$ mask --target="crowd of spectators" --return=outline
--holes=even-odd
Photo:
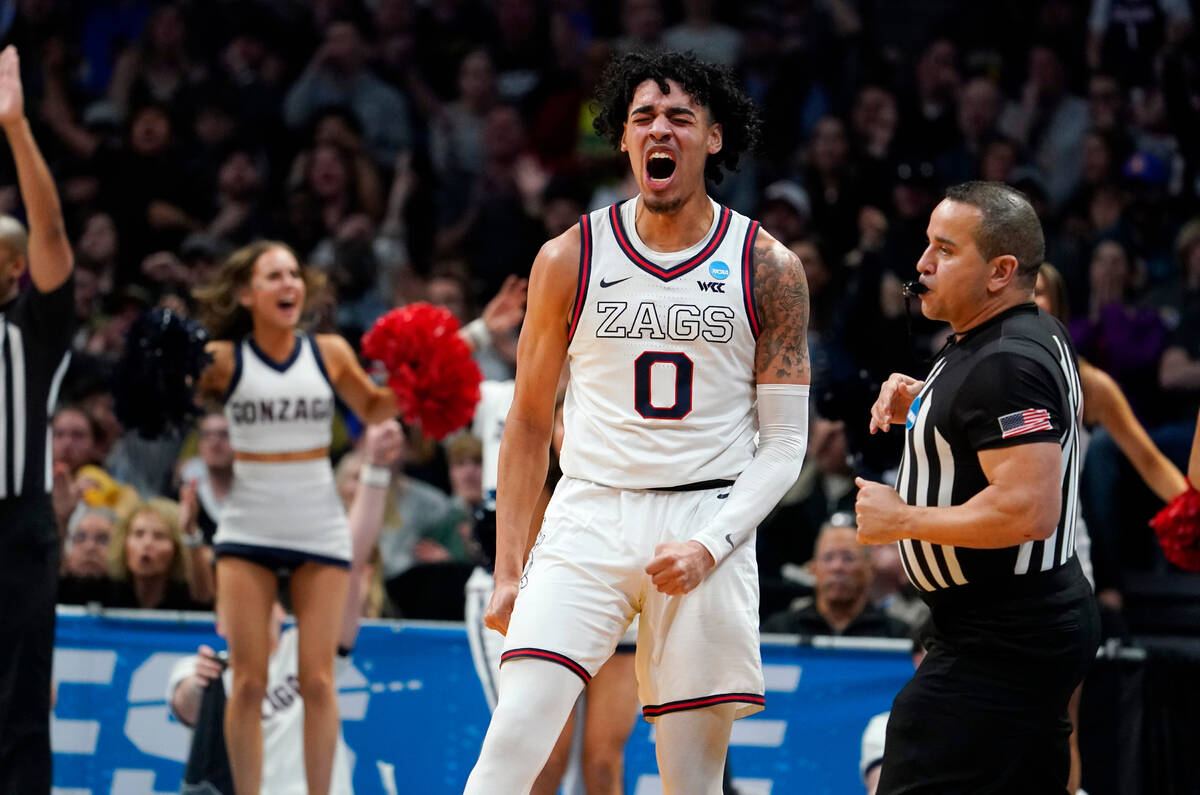
[[[189,607],[212,598],[202,554],[230,480],[231,452],[220,411],[207,413],[189,439],[145,440],[123,430],[114,414],[108,378],[132,320],[151,305],[190,311],[190,292],[232,248],[263,236],[283,240],[329,277],[310,318],[314,330],[341,332],[353,342],[383,312],[396,304],[431,299],[468,322],[512,274],[525,275],[539,246],[587,211],[634,194],[627,163],[592,131],[589,96],[609,55],[636,47],[686,48],[734,68],[765,117],[762,149],[712,190],[718,200],[755,218],[802,257],[810,285],[815,422],[806,472],[759,535],[765,606],[780,611],[811,585],[819,529],[853,502],[855,474],[886,478],[900,458],[898,434],[867,437],[867,406],[890,371],[922,375],[946,330],[908,313],[900,292],[925,244],[925,223],[944,186],[972,178],[1008,181],[1031,197],[1046,229],[1048,258],[1065,276],[1078,352],[1116,379],[1158,445],[1179,464],[1185,460],[1200,389],[1200,71],[1193,0],[1030,0],[967,6],[947,0],[900,4],[866,0],[322,0],[17,0],[0,19],[0,31],[21,49],[28,115],[55,174],[76,256],[76,354],[53,425],[56,506],[65,536],[63,597],[119,605]],[[468,572],[475,554],[467,527],[479,494],[478,446],[465,439],[437,445],[412,430],[379,551],[384,609],[407,615],[442,615],[411,571],[433,565]],[[1122,565],[1161,566],[1144,525],[1154,498],[1140,493],[1115,447],[1101,430],[1094,435],[1085,470],[1085,516],[1110,555],[1097,562],[1098,585],[1119,595]],[[486,378],[511,378],[516,334],[503,329],[479,356]],[[10,161],[0,162],[0,212],[21,214]],[[339,426],[338,456],[352,448],[358,425],[348,416]],[[900,584],[870,586],[871,596],[912,602]],[[349,454],[338,470],[351,489],[358,462]]]

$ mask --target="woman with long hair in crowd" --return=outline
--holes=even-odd
[[[190,575],[188,557],[181,525],[180,505],[166,498],[152,498],[137,505],[116,527],[115,533],[108,547],[111,591],[103,603],[111,607],[132,607],[150,609],[207,609],[205,594],[197,590],[197,584]]]
[[[298,680],[304,703],[304,764],[309,794],[328,794],[339,722],[334,681],[334,665],[351,561],[351,541],[345,510],[336,490],[329,454],[335,397],[342,399],[363,422],[377,423],[397,415],[397,399],[390,389],[375,385],[362,369],[351,346],[340,335],[306,335],[298,330],[307,299],[314,295],[319,277],[304,267],[286,244],[260,240],[235,251],[222,265],[211,284],[195,291],[213,341],[207,347],[214,360],[200,376],[199,391],[224,398],[234,456],[234,483],[214,537],[219,611],[229,647],[234,680],[223,727],[237,793],[258,793],[262,777],[261,711],[270,649],[268,628],[280,570],[291,571],[291,595],[299,633]]]

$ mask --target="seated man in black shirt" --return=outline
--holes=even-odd
[[[868,548],[857,541],[857,530],[848,514],[838,513],[819,531],[811,566],[815,577],[815,595],[797,600],[789,609],[770,616],[763,624],[763,631],[808,635],[836,635],[904,638],[910,634],[906,624],[886,614],[868,601],[868,587],[873,577]]]

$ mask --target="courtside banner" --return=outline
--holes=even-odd
[[[165,682],[174,663],[204,643],[223,650],[209,614],[120,611],[89,612],[83,609],[59,607],[55,663],[57,700],[52,719],[55,795],[148,795],[178,792],[191,732],[172,718],[165,702]],[[338,680],[344,736],[354,755],[354,787],[358,795],[461,793],[487,727],[488,714],[462,625],[406,622],[367,622],[362,629],[351,663]],[[767,636],[763,644],[767,709],[735,724],[730,753],[734,778],[742,795],[797,793],[855,793],[861,791],[857,773],[861,733],[871,716],[885,710],[913,670],[904,641],[863,642]],[[626,792],[636,795],[659,793],[651,726],[639,719],[626,754]]]

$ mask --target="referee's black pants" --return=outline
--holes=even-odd
[[[878,795],[1065,795],[1069,766],[1067,703],[1094,659],[1099,640],[1099,621],[1091,589],[1073,561],[1041,580],[1055,589],[1049,594],[1019,594],[963,604],[947,603],[933,605],[933,631],[928,655],[896,698],[888,722]]]
[[[49,795],[52,781],[49,726],[51,707],[51,682],[57,582],[58,540],[48,497],[0,499],[0,793]]]

